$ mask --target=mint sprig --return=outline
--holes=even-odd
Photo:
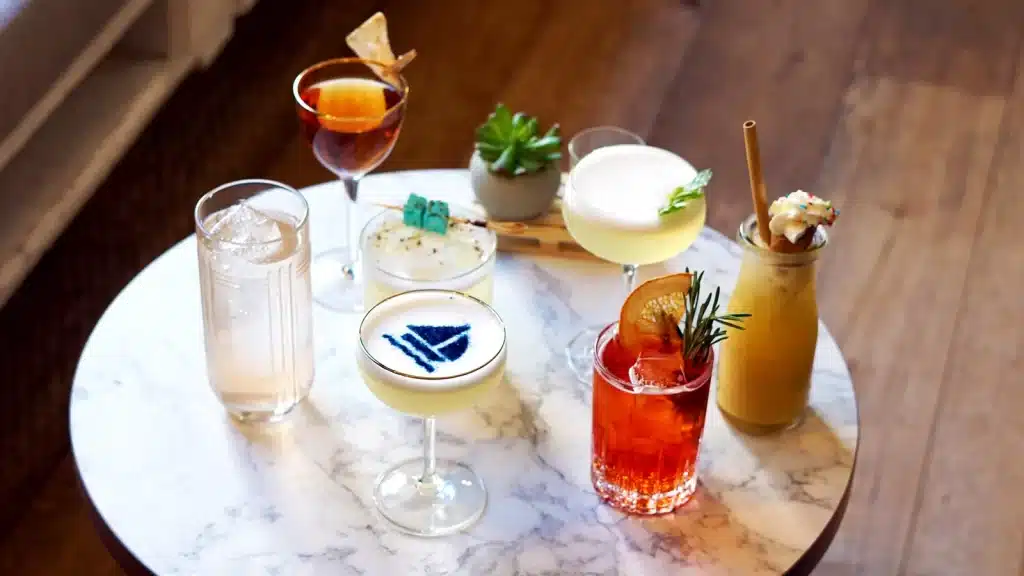
[[[670,195],[665,205],[659,209],[659,215],[664,216],[684,209],[690,201],[703,197],[705,188],[712,178],[712,172],[709,168],[698,172],[692,180],[687,184],[676,188]]]

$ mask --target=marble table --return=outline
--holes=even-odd
[[[487,513],[468,533],[425,541],[398,533],[376,514],[371,498],[373,478],[389,463],[421,454],[421,422],[389,410],[368,392],[355,371],[353,352],[359,317],[315,309],[317,374],[311,397],[283,424],[269,428],[240,428],[227,418],[207,385],[203,356],[195,240],[190,236],[154,261],[122,291],[100,320],[83,351],[74,380],[70,411],[71,438],[82,484],[113,553],[158,575],[237,575],[588,574],[768,574],[808,572],[830,543],[845,507],[858,444],[857,405],[849,372],[838,347],[825,327],[820,330],[809,419],[799,428],[770,439],[746,438],[725,425],[712,401],[700,458],[700,489],[693,501],[672,515],[646,519],[624,516],[599,502],[590,485],[590,388],[571,377],[562,348],[578,328],[614,317],[621,300],[619,270],[610,264],[500,255],[496,273],[495,307],[508,323],[509,359],[506,381],[485,403],[468,412],[439,420],[439,456],[468,461],[487,482],[490,495]],[[471,197],[465,170],[380,173],[363,181],[364,198],[398,199],[410,193],[465,202]],[[676,260],[641,271],[644,278],[687,267],[707,270],[707,279],[729,292],[738,272],[739,248],[724,235],[707,228],[692,249]],[[337,232],[342,186],[332,182],[304,190],[311,204],[314,247],[328,245]]]

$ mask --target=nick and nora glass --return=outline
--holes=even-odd
[[[665,261],[685,251],[697,238],[705,223],[706,205],[704,196],[691,201],[682,209],[666,216],[659,213],[673,190],[692,181],[697,172],[688,162],[672,152],[640,143],[619,143],[597,147],[580,156],[572,169],[562,202],[563,216],[568,232],[582,248],[603,259],[621,265],[627,294],[633,290],[638,266]],[[593,331],[585,331],[570,342],[567,353],[570,366],[581,381],[590,379],[593,365],[593,348],[596,336]],[[576,138],[589,136],[585,131]],[[621,133],[618,138],[629,138]]]
[[[211,386],[229,413],[240,420],[267,421],[280,418],[308,395],[314,374],[308,207],[301,193],[283,184],[265,180],[242,180],[223,185],[203,195],[194,209],[207,366]]]
[[[367,312],[359,328],[358,367],[368,388],[379,400],[398,411],[423,418],[424,438],[424,457],[398,463],[381,474],[374,487],[374,500],[381,514],[402,531],[419,536],[441,536],[464,529],[476,521],[485,511],[487,496],[483,481],[469,467],[454,461],[437,459],[435,452],[435,416],[468,408],[503,379],[506,361],[506,332],[502,320],[490,306],[478,299],[451,290],[415,290],[394,295],[380,301]]]
[[[388,297],[401,292],[426,288],[456,290],[490,304],[493,296],[493,275],[496,255],[497,235],[491,230],[464,222],[452,220],[446,233],[442,235],[404,224],[402,211],[385,210],[371,219],[363,228],[360,241],[363,264],[364,307],[368,309]],[[452,216],[467,219],[481,218],[479,214],[453,204],[448,207]]]
[[[729,310],[751,312],[742,331],[731,330],[729,338],[722,343],[717,394],[717,403],[725,419],[733,426],[749,434],[767,434],[799,425],[808,404],[812,370],[818,334],[818,313],[816,301],[816,263],[829,238],[823,226],[816,227],[809,250],[789,253],[771,251],[758,242],[756,217],[751,216],[739,228],[737,239],[744,252],[738,279],[729,303]]]
[[[360,310],[363,297],[359,284],[358,255],[354,225],[353,203],[357,202],[359,180],[380,165],[390,154],[397,140],[404,120],[408,86],[401,74],[378,62],[357,58],[339,58],[318,63],[301,72],[294,80],[293,90],[303,134],[318,161],[343,181],[348,198],[343,200],[345,208],[345,221],[331,225],[343,227],[344,244],[319,252],[314,261],[314,295],[317,302],[332,310],[344,312]]]

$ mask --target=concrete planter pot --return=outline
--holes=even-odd
[[[469,166],[471,183],[475,196],[490,218],[503,221],[523,221],[535,218],[547,212],[557,194],[562,176],[556,164],[539,172],[522,176],[510,177],[492,173],[485,162],[477,153],[473,153]]]

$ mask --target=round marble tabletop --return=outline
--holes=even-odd
[[[474,410],[438,420],[438,455],[468,461],[485,480],[491,496],[483,519],[465,533],[426,541],[394,531],[376,512],[371,497],[373,479],[387,464],[421,454],[421,422],[388,409],[370,394],[355,371],[353,351],[359,317],[315,308],[316,378],[311,395],[284,423],[268,428],[237,427],[226,416],[207,385],[202,340],[195,238],[190,236],[154,261],[124,289],[100,320],[83,351],[73,385],[70,414],[72,444],[82,483],[106,531],[140,564],[158,575],[467,574],[774,574],[789,571],[812,547],[827,548],[844,508],[858,444],[857,407],[850,375],[837,345],[825,328],[820,329],[809,417],[801,427],[772,438],[748,438],[727,427],[712,401],[700,457],[700,489],[695,499],[673,514],[651,518],[627,517],[600,503],[590,485],[590,389],[570,375],[562,347],[579,328],[615,316],[622,295],[618,268],[610,264],[501,254],[496,272],[494,305],[508,325],[509,359],[505,384]],[[465,170],[436,170],[377,174],[363,180],[362,197],[403,197],[409,193],[464,202],[472,198]],[[708,279],[730,292],[738,271],[740,249],[722,234],[707,228],[692,249],[670,262],[642,270],[642,278],[688,267],[706,270]],[[337,182],[308,188],[314,247],[336,244],[343,190]]]

